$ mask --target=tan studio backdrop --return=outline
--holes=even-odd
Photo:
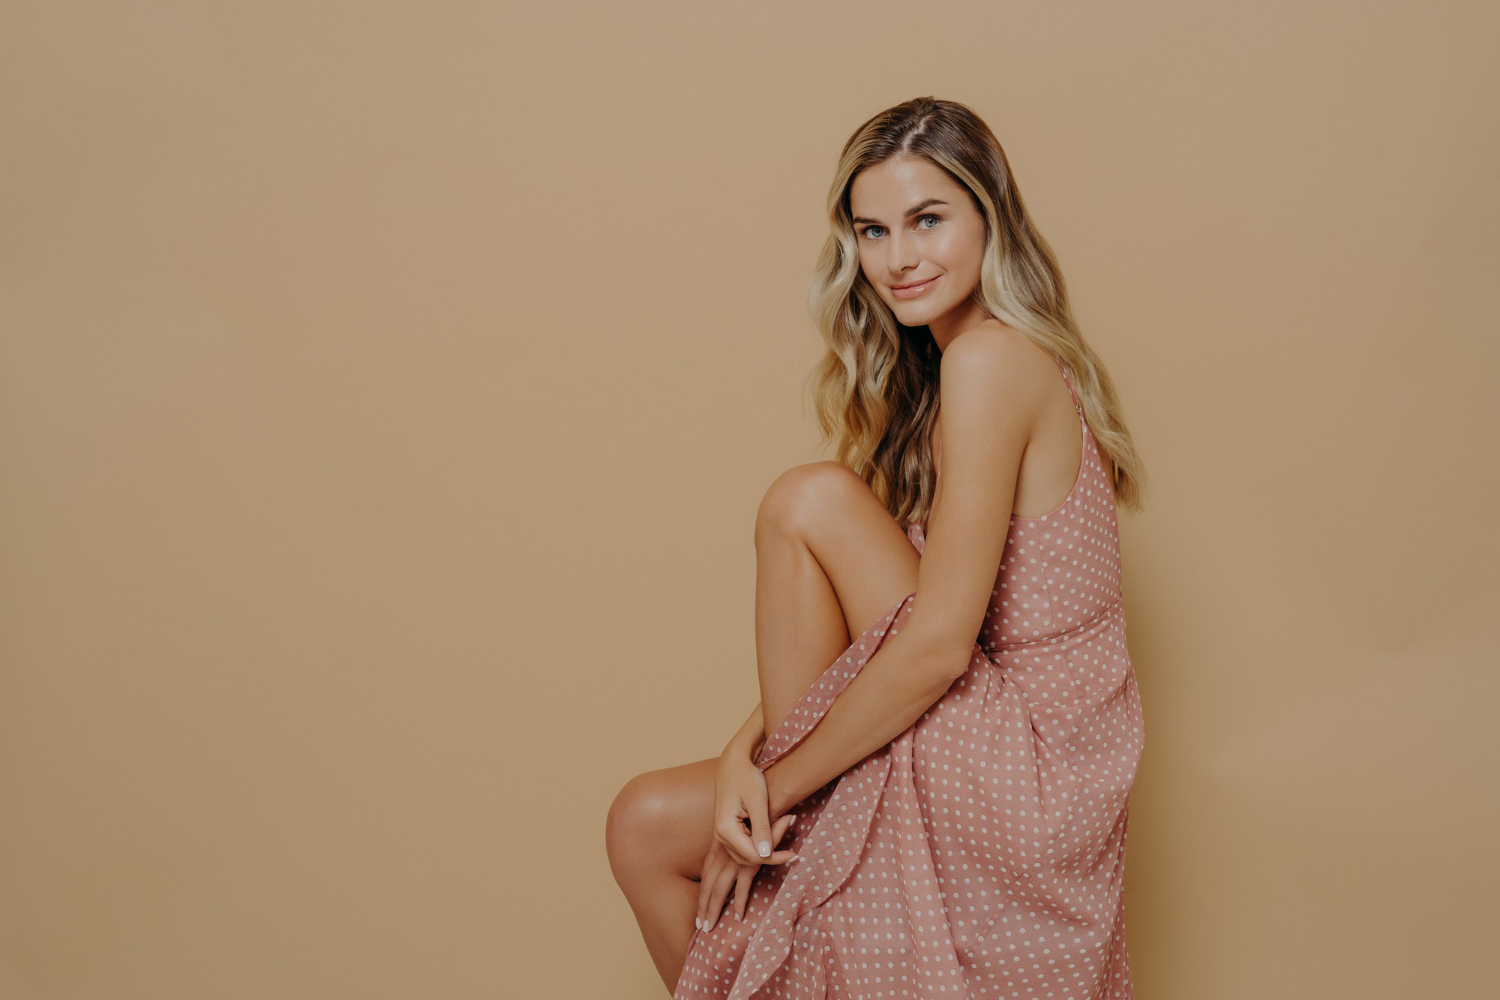
[[[657,3],[9,2],[0,14],[0,997],[4,1000],[368,1000],[665,997],[606,859],[603,817],[632,774],[716,754],[755,701],[752,520],[765,487],[787,466],[823,458],[800,386],[819,349],[803,304],[838,148],[870,114],[920,94],[967,102],[1000,136],[1031,212],[1058,252],[1086,334],[1110,367],[1151,478],[1146,512],[1122,517],[1128,637],[1146,708],[1146,748],[1133,799],[1126,882],[1128,940],[1140,1000],[1492,998],[1497,862],[1496,283],[1500,221],[1500,13],[1492,3]]]

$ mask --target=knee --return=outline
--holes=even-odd
[[[605,835],[607,856],[617,878],[625,871],[639,864],[649,853],[649,846],[664,823],[670,808],[667,792],[653,772],[640,773],[625,783],[612,801],[607,814]]]
[[[858,491],[868,491],[868,485],[847,466],[836,461],[826,460],[797,465],[780,474],[767,489],[757,511],[755,532],[758,539],[769,533],[798,533],[807,529],[816,518],[843,508],[854,499]]]

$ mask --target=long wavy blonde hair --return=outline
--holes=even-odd
[[[844,145],[827,201],[831,231],[818,260],[809,291],[809,309],[828,350],[807,379],[824,444],[836,438],[835,459],[859,473],[899,523],[926,522],[935,491],[935,468],[929,444],[937,417],[941,353],[926,326],[908,327],[898,321],[862,273],[850,204],[850,185],[860,170],[897,156],[926,158],[967,188],[986,222],[985,249],[974,300],[987,312],[1058,356],[1067,367],[1098,448],[1111,459],[1116,504],[1121,509],[1141,510],[1145,472],[1123,419],[1115,388],[1101,360],[1083,338],[1070,306],[1065,283],[1053,252],[1028,215],[999,142],[984,121],[963,104],[923,96],[884,110],[860,126]]]

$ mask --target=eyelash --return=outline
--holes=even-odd
[[[868,235],[870,230],[876,228],[885,228],[875,224],[871,224],[858,231],[860,235],[867,238],[873,238]],[[942,221],[941,217],[935,214],[928,213],[917,216],[915,220],[919,222],[923,219],[931,218],[939,222]],[[929,231],[935,227],[927,227]]]

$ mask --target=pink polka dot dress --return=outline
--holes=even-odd
[[[782,844],[803,856],[791,866],[764,866],[756,876],[743,922],[728,908],[710,932],[695,931],[673,998],[899,1000],[1007,998],[1121,1000],[1134,997],[1127,952],[1122,894],[1129,798],[1144,745],[1144,721],[1138,687],[1127,650],[1115,497],[1080,406],[1084,453],[1072,491],[1056,510],[1037,518],[1012,517],[1002,561],[969,668],[910,728],[793,808],[799,817]],[[767,739],[756,761],[763,770],[810,733],[854,676],[903,625],[914,607],[914,591],[858,636],[826,670]],[[924,529],[913,522],[906,532],[919,553],[925,545]],[[1079,399],[1059,359],[1075,408]]]

